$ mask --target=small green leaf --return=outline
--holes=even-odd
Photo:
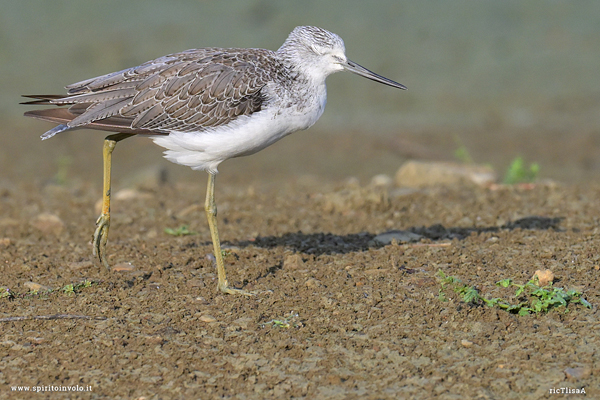
[[[531,163],[528,169],[525,165],[525,163],[522,157],[516,157],[511,163],[507,170],[504,180],[504,184],[530,183],[536,180],[539,173],[540,168],[539,164],[535,163]]]
[[[530,314],[530,309],[526,307],[522,308],[521,308],[518,313],[519,316],[525,316]]]
[[[470,154],[467,148],[463,145],[460,146],[460,147],[456,149],[454,153],[454,157],[459,161],[466,164],[471,164],[473,163],[473,159]]]
[[[497,282],[496,285],[506,288],[510,286],[512,283],[512,279],[508,278]]]
[[[188,230],[190,229],[188,225],[182,225],[179,227],[174,229],[172,228],[166,228],[165,227],[164,232],[170,235],[177,236],[197,235],[197,232]]]
[[[515,293],[515,297],[517,297],[521,295],[525,289],[525,286],[523,286],[517,285],[518,288],[517,289]]]

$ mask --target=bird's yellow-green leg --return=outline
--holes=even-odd
[[[222,253],[221,250],[216,218],[217,214],[217,210],[214,196],[215,178],[215,174],[209,172],[206,197],[205,208],[211,234],[214,250],[214,255],[216,260],[218,277],[218,290],[224,293],[251,296],[254,294],[253,293],[239,289],[232,288],[228,286]]]
[[[110,135],[105,138],[103,149],[103,189],[102,210],[100,215],[96,222],[96,228],[93,237],[93,255],[98,257],[99,261],[108,269],[110,269],[106,256],[106,247],[110,223],[110,207],[112,154],[117,142],[134,135],[123,133]]]

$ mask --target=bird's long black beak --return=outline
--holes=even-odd
[[[384,77],[373,72],[350,60],[346,60],[342,65],[345,69],[356,74],[366,78],[386,85],[405,90],[408,88],[401,84]]]

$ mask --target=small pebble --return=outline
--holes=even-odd
[[[565,372],[567,378],[577,380],[589,377],[591,375],[591,371],[590,368],[578,367],[574,368],[567,368],[564,370],[564,374]]]
[[[161,336],[157,335],[153,336],[146,336],[145,342],[148,344],[155,345],[159,345],[164,343],[165,341]]]
[[[216,318],[210,315],[202,315],[199,319],[200,321],[208,323],[216,322]]]
[[[33,282],[26,282],[22,285],[26,287],[31,291],[41,291],[39,290],[45,291],[52,290],[52,288],[48,286],[43,285]]]
[[[539,281],[539,286],[546,286],[554,281],[554,275],[552,271],[548,269],[544,270],[539,270],[535,271],[533,278],[537,277]]]
[[[64,231],[65,225],[63,221],[56,215],[48,213],[41,213],[34,218],[31,222],[31,225],[45,234],[59,235]]]
[[[479,185],[488,185],[493,183],[497,180],[497,175],[491,167],[484,165],[474,165],[444,162],[407,161],[398,170],[395,177],[395,182],[398,187],[414,187],[419,188],[440,185],[454,186],[461,183],[473,183]]]
[[[134,265],[128,262],[124,262],[126,263],[120,263],[112,267],[112,270],[115,271],[120,272],[127,271],[131,271],[135,270],[135,269]]]
[[[464,339],[461,340],[461,345],[464,347],[468,348],[471,347],[474,343],[468,340]]]
[[[153,196],[148,193],[144,193],[134,189],[126,188],[127,189],[122,189],[113,195],[112,199],[117,200],[134,200],[151,198]]]
[[[370,182],[372,186],[377,187],[391,187],[393,184],[393,179],[389,176],[385,174],[379,174],[372,177]]]
[[[304,266],[304,262],[299,254],[291,254],[293,255],[288,255],[285,259],[283,263],[283,268],[286,269],[296,269],[300,268]]]
[[[147,232],[146,237],[148,239],[153,239],[157,237],[158,235],[158,234],[157,230],[152,228]]]

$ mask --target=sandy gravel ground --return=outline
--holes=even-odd
[[[228,279],[236,286],[258,292],[253,298],[218,295],[209,234],[203,209],[204,177],[195,184],[171,181],[159,185],[156,180],[117,189],[114,196],[113,219],[108,247],[109,261],[118,271],[108,272],[93,263],[90,241],[99,193],[99,181],[78,179],[62,184],[45,181],[4,181],[0,190],[0,283],[4,288],[0,318],[27,317],[1,323],[0,378],[2,396],[29,397],[11,392],[11,386],[78,386],[92,391],[78,394],[82,398],[223,398],[246,399],[274,398],[377,399],[416,398],[557,398],[552,389],[585,390],[589,398],[600,396],[599,247],[599,185],[547,183],[517,187],[439,186],[417,190],[369,186],[368,182],[344,179],[324,181],[312,178],[245,182],[234,179],[216,182],[221,236],[226,245]],[[515,303],[514,288],[503,289],[494,284],[509,277],[521,285],[542,269],[551,269],[555,276],[554,286],[579,290],[594,308],[573,304],[544,313],[520,316],[478,302],[466,303],[448,287],[442,291],[438,270],[457,278],[486,298],[499,297]],[[373,239],[379,234],[395,230],[409,231],[422,236],[413,242],[382,244]],[[186,225],[192,235],[174,236],[164,232]],[[35,398],[57,398],[48,392]]]

